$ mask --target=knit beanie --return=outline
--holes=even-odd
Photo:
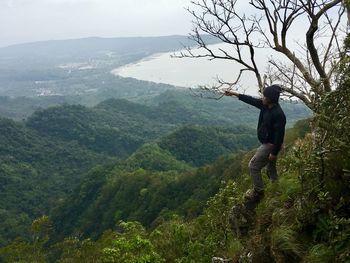
[[[272,103],[278,103],[278,102],[280,95],[281,91],[282,93],[282,88],[278,85],[273,85],[266,87],[263,91],[263,95],[268,98],[271,102]]]

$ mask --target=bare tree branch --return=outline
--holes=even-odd
[[[314,13],[315,7],[317,6],[315,3],[311,5],[304,5],[305,9],[307,12],[311,20],[311,23],[308,30],[306,34],[306,41],[308,49],[310,52],[311,58],[315,67],[319,74],[324,85],[325,92],[331,92],[331,87],[330,82],[325,70],[322,66],[318,52],[314,42],[314,38],[315,34],[318,29],[318,25],[320,17],[323,15],[330,9],[336,5],[341,3],[341,0],[335,0],[323,5],[317,13]]]
[[[339,15],[334,26],[332,23],[332,20],[328,14],[326,12],[325,14],[326,20],[327,18],[327,24],[330,26],[331,30],[331,37],[329,41],[328,46],[325,53],[323,60],[323,64],[322,67],[325,68],[326,68],[326,63],[329,62],[330,58],[330,53],[335,42],[337,50],[336,54],[340,54],[342,53],[341,46],[339,43],[339,41],[337,35],[337,30],[341,22],[341,20],[345,12],[345,8],[341,8],[338,13]],[[332,73],[332,72],[333,71],[329,72]]]
[[[236,8],[237,0],[192,0],[193,9],[187,9],[194,18],[193,24],[194,28],[190,38],[196,42],[199,49],[205,53],[196,53],[191,47],[175,56],[182,57],[231,60],[242,66],[234,83],[228,83],[222,80],[218,80],[218,85],[211,87],[214,93],[225,86],[237,85],[244,75],[249,72],[254,73],[260,92],[268,81],[277,81],[282,84],[285,93],[300,99],[309,107],[314,110],[318,100],[326,93],[330,92],[336,87],[334,70],[337,66],[339,61],[337,54],[344,52],[340,41],[343,34],[339,34],[339,29],[343,27],[343,17],[345,10],[341,5],[341,0],[250,0],[248,4],[256,10],[255,14],[249,15],[242,13]],[[271,67],[267,72],[267,77],[263,78],[256,58],[257,48],[269,48],[284,55],[289,63],[269,59]],[[305,43],[301,47],[302,54],[297,50],[292,49],[288,41],[288,32],[297,21],[305,21],[306,25]],[[228,48],[221,48],[215,49],[204,41],[203,34],[207,34],[226,44]]]

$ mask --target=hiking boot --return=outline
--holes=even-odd
[[[246,202],[254,202],[252,203],[259,202],[264,196],[264,191],[262,190],[258,191],[260,190],[253,189],[246,193],[245,197],[244,198]]]

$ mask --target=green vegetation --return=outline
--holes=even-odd
[[[233,159],[225,157],[219,159],[213,166],[196,169],[192,168],[185,163],[178,161],[167,152],[154,145],[146,145],[126,160],[112,167],[95,169],[84,179],[82,184],[75,190],[73,195],[63,203],[55,212],[52,217],[59,235],[82,235],[96,238],[106,230],[113,227],[118,220],[136,220],[148,227],[156,225],[169,217],[175,211],[179,214],[191,218],[199,215],[203,208],[207,199],[218,191],[221,181],[229,176],[227,172],[224,174],[220,166]],[[103,218],[103,223],[96,221]]]
[[[27,94],[25,92],[19,96],[14,97],[2,96],[0,98],[0,116],[14,119],[20,121],[27,118],[33,114],[33,112],[40,108],[47,108],[51,106],[57,106],[65,104],[81,104],[89,107],[94,106],[103,101],[109,98],[127,99],[135,102],[147,99],[151,96],[156,96],[168,89],[174,88],[169,85],[151,83],[129,78],[121,78],[114,76],[109,73],[102,73],[96,76],[90,75],[84,76],[84,85],[86,86],[81,93],[68,95],[60,95],[57,92],[49,96],[38,96],[22,97]],[[58,83],[58,87],[74,85],[81,85],[81,81],[82,76],[76,76],[76,79],[72,80],[67,80],[63,83]]]
[[[23,125],[10,120],[0,119],[0,156],[1,160],[0,169],[1,194],[0,203],[1,210],[0,215],[1,219],[0,230],[1,236],[0,240],[3,245],[7,240],[12,239],[20,234],[26,237],[27,231],[22,227],[31,223],[32,219],[46,213],[58,200],[71,191],[80,180],[81,175],[99,163],[107,161],[110,157],[90,150],[74,141],[53,140],[46,136],[42,136],[35,131]]]
[[[272,184],[264,174],[265,195],[255,210],[248,214],[241,205],[244,195],[251,185],[247,164],[254,153],[248,150],[256,145],[255,132],[252,126],[256,124],[256,110],[229,99],[218,102],[197,100],[185,93],[171,90],[152,98],[142,98],[142,104],[119,99],[106,100],[90,108],[80,105],[62,105],[39,110],[24,122],[19,123],[8,119],[0,119],[0,221],[0,262],[110,262],[133,263],[169,262],[180,263],[206,263],[217,257],[237,262],[350,262],[350,155],[349,146],[350,108],[349,57],[347,52],[338,70],[340,87],[322,99],[316,115],[301,121],[302,117],[310,117],[299,104],[285,104],[286,113],[294,126],[287,131],[284,150],[281,154],[278,165],[280,179]]]
[[[33,219],[49,213],[80,185],[83,175],[89,170],[99,164],[114,165],[118,160],[127,159],[119,164],[122,170],[120,180],[124,180],[126,175],[136,173],[135,178],[143,177],[142,172],[137,176],[137,170],[149,170],[149,185],[154,184],[159,172],[174,170],[177,174],[188,170],[193,166],[212,162],[224,154],[236,152],[256,144],[255,130],[242,126],[235,128],[192,126],[180,127],[189,122],[211,125],[210,118],[198,115],[188,120],[186,115],[182,115],[177,112],[183,110],[182,106],[161,109],[162,105],[143,105],[124,100],[109,99],[91,108],[79,105],[63,105],[38,110],[24,122],[19,123],[8,119],[0,119],[1,138],[0,143],[0,177],[1,187],[0,216],[2,223],[0,227],[0,241],[2,245],[18,236],[29,238],[28,226]],[[185,160],[176,155],[176,145],[188,153],[199,151],[202,153]],[[141,221],[150,224],[158,216],[160,203]],[[181,131],[185,131],[189,137],[197,137],[195,144],[184,147],[186,143],[183,139]],[[177,207],[190,193],[177,200],[175,197],[173,207]],[[172,182],[177,178],[172,171],[166,179]],[[167,196],[165,185],[156,196]],[[90,205],[97,199],[93,194],[90,199],[84,200]],[[105,174],[97,173],[100,178],[96,183],[102,183]],[[129,212],[125,211],[124,219],[129,219]],[[194,214],[201,210],[201,206],[195,209]],[[196,199],[188,202],[198,202],[200,196]],[[138,212],[137,220],[143,216]],[[213,189],[217,189],[217,184],[213,184]],[[106,228],[94,231],[99,233]],[[246,142],[244,147],[240,141]],[[208,197],[209,192],[202,195]],[[114,223],[108,222],[108,227]],[[80,214],[78,208],[75,213]],[[211,147],[198,147],[207,145]],[[116,191],[113,187],[109,190]]]
[[[32,228],[32,242],[17,240],[0,250],[0,254],[4,262],[11,262],[32,259],[30,262],[114,262],[210,262],[213,256],[230,259],[234,262],[246,261],[259,262],[347,262],[350,256],[349,249],[350,226],[347,211],[349,204],[346,170],[343,177],[331,178],[332,172],[337,171],[338,167],[328,167],[326,174],[328,183],[320,182],[315,169],[318,160],[314,152],[311,134],[289,140],[289,146],[281,157],[279,169],[281,176],[279,182],[271,183],[266,179],[266,193],[264,198],[256,209],[256,214],[247,221],[235,208],[241,203],[245,192],[251,185],[246,166],[252,152],[219,158],[215,163],[199,168],[191,168],[173,159],[169,159],[169,153],[154,145],[146,145],[133,155],[124,161],[91,170],[82,183],[74,192],[53,214],[50,220],[46,217],[34,221]],[[155,156],[164,162],[161,167],[144,167],[142,158],[151,159]],[[289,130],[287,134],[300,134],[310,121],[302,121],[294,128]],[[336,187],[329,182],[336,182]]]
[[[163,138],[159,143],[161,147],[169,151],[179,160],[183,160],[188,163],[198,166],[211,163],[216,160],[218,156],[234,152],[246,150],[250,149],[257,145],[256,136],[252,130],[244,126],[238,126],[231,128],[224,128],[209,126],[211,127],[190,126],[186,126]]]
[[[163,111],[159,111],[160,115],[163,112],[168,115],[172,112],[177,112],[177,115],[171,116],[170,120],[176,119],[180,119],[187,124],[196,124],[224,126],[230,125],[230,127],[240,125],[248,126],[256,128],[257,122],[257,114],[260,112],[255,107],[251,106],[230,97],[225,97],[220,100],[201,99],[197,97],[191,96],[191,92],[187,90],[176,90],[170,89],[158,96],[150,98],[143,103],[152,106],[156,106]],[[296,121],[310,117],[312,112],[301,103],[295,102],[291,103],[282,101],[281,105],[287,117],[287,126],[292,127]]]
[[[36,109],[65,104],[80,104],[85,106],[92,107],[110,98],[123,99],[156,107],[156,113],[162,117],[163,121],[170,117],[169,122],[185,122],[189,124],[198,124],[198,119],[217,125],[228,123],[238,125],[255,125],[256,118],[254,110],[250,109],[244,118],[240,113],[246,107],[239,104],[233,105],[232,100],[226,98],[218,102],[196,99],[190,96],[189,91],[182,91],[170,85],[160,84],[115,76],[110,72],[115,68],[141,59],[154,53],[174,51],[182,48],[181,43],[189,46],[195,44],[185,36],[169,36],[167,37],[123,38],[94,38],[60,41],[51,41],[26,44],[0,48],[0,116],[21,121],[31,116]],[[310,115],[305,106],[298,104],[286,104],[284,106],[289,114],[290,126],[296,121]],[[203,36],[207,44],[218,43],[216,39],[207,36]]]

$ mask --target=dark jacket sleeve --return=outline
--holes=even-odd
[[[242,94],[239,94],[238,99],[246,103],[256,107],[260,109],[262,108],[263,104],[262,105],[262,100],[260,99],[255,98],[251,96]]]
[[[284,139],[285,132],[286,118],[284,114],[283,113],[276,116],[275,117],[275,121],[273,126],[274,132],[274,139],[273,141],[274,147],[271,153],[276,156],[279,152],[282,146]]]

